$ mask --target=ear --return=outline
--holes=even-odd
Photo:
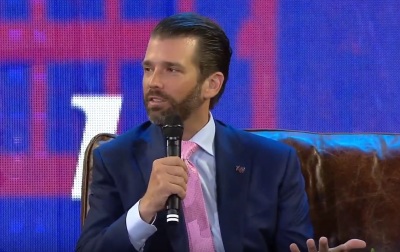
[[[205,84],[203,87],[203,92],[204,98],[209,99],[210,99],[217,95],[219,92],[222,86],[224,79],[224,75],[220,72],[216,72],[212,74],[206,79]]]

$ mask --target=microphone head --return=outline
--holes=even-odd
[[[181,139],[183,134],[183,123],[179,115],[175,114],[171,115],[170,115],[165,118],[165,123],[162,127],[162,131],[165,138],[174,138]]]

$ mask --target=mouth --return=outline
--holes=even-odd
[[[163,104],[167,102],[167,100],[161,97],[157,96],[149,96],[148,99],[147,98],[149,108],[156,107],[158,107]]]
[[[157,96],[151,96],[147,99],[151,102],[155,102],[155,103],[159,102],[163,102],[166,100],[162,98]]]

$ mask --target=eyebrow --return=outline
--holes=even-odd
[[[176,62],[163,61],[162,63],[161,61],[161,64],[167,67],[171,67],[175,66],[176,67],[183,68],[185,67],[181,64]],[[146,60],[142,62],[142,66],[149,66],[154,64],[151,61],[147,60]]]

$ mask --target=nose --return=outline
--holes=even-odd
[[[161,75],[159,71],[158,70],[154,70],[150,75],[148,79],[148,86],[151,88],[162,88],[163,85],[162,84]]]

